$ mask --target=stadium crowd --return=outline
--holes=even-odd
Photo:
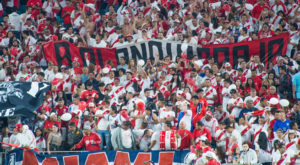
[[[251,165],[256,163],[284,165],[300,163],[300,134],[298,126],[300,122],[300,77],[299,69],[300,61],[299,43],[300,2],[293,0],[196,0],[163,0],[159,1],[141,0],[86,0],[31,0],[27,1],[7,0],[1,4],[0,44],[1,52],[0,80],[4,82],[10,81],[33,82],[52,82],[51,90],[46,94],[42,106],[34,112],[36,116],[30,125],[17,124],[13,130],[2,128],[1,141],[31,148],[49,154],[58,151],[85,150],[91,151],[102,150],[142,150],[146,152],[153,150],[191,150],[190,154],[186,157],[186,161],[195,160],[195,165],[227,163]],[[267,64],[262,61],[259,55],[254,55],[247,61],[241,58],[233,65],[226,61],[220,64],[211,57],[207,59],[200,59],[196,56],[189,60],[179,57],[175,61],[171,61],[170,57],[141,60],[128,59],[121,57],[118,65],[114,65],[110,60],[106,62],[105,67],[101,68],[90,63],[85,67],[80,67],[78,61],[74,60],[71,66],[56,66],[46,60],[43,55],[42,44],[58,40],[68,41],[80,47],[112,48],[154,39],[174,41],[195,45],[221,44],[251,41],[271,37],[283,33],[289,33],[290,37],[286,52]],[[14,148],[3,144],[1,150],[6,152]]]

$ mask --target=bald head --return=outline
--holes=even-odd
[[[186,123],[183,121],[181,121],[179,126],[180,130],[182,130],[186,129]]]

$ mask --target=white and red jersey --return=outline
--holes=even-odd
[[[244,23],[245,24],[240,23],[240,29],[239,29],[241,32],[242,28],[246,28],[248,30],[247,34],[250,34],[248,33],[253,31],[253,26],[252,21],[248,21]]]
[[[22,27],[22,31],[26,31],[27,30],[31,31],[35,31],[38,29],[32,24],[30,25],[26,23],[24,23]]]
[[[214,98],[215,95],[216,97],[217,93],[216,91],[212,86],[208,88],[207,87],[203,88],[204,92],[204,95],[207,100],[208,105],[212,106],[214,103],[214,101],[212,100],[208,100]]]
[[[237,71],[233,69],[229,70],[231,71],[226,70],[225,72],[229,74],[231,76],[229,77],[235,78],[237,75]]]
[[[227,138],[226,134],[226,130],[224,128],[223,130],[219,129],[218,129],[215,134],[215,139],[218,141],[217,144],[218,147],[223,146],[227,145],[226,144],[226,138]]]
[[[29,73],[25,73],[25,74],[21,72],[19,72],[16,77],[16,81],[20,81],[20,78],[25,78],[23,79],[27,82],[31,82],[31,74]]]
[[[289,17],[293,17],[295,13],[295,11],[298,5],[295,3],[294,4],[290,5],[292,4],[288,4],[287,9],[287,13]]]
[[[264,71],[261,72],[257,71],[257,77],[260,77],[262,79],[266,78],[268,74]]]
[[[283,153],[282,153],[280,158],[276,165],[285,165],[291,163],[291,156],[294,154],[289,150],[287,150]]]
[[[203,38],[199,40],[198,43],[198,44],[203,45],[208,45],[213,43],[213,41],[214,40],[210,39]]]
[[[219,122],[217,123],[223,122],[221,121],[225,121],[225,119],[227,119],[229,115],[227,111],[223,110],[222,112],[216,111],[214,114],[215,119]]]
[[[242,77],[246,77],[247,79],[251,77],[251,70],[249,69],[245,69],[244,71],[243,69]]]
[[[283,11],[286,15],[287,14],[287,10],[285,5],[281,0],[278,4],[274,4],[271,8],[274,12],[275,13],[277,14],[279,11]]]
[[[233,104],[235,106],[243,105],[244,103],[242,98],[238,97],[236,99],[232,98],[228,101],[229,106],[231,104]],[[242,108],[234,107],[233,107],[230,109],[231,115],[234,115],[236,119],[238,117],[240,113]]]
[[[175,112],[173,111],[168,111],[164,110],[166,111],[161,111],[160,115],[159,116],[160,119],[163,119],[171,117],[175,118]],[[174,125],[174,121],[172,121],[172,125]]]
[[[241,133],[242,141],[243,142],[250,142],[251,138],[251,126],[245,125],[239,125],[235,128]]]
[[[73,10],[70,17],[71,17],[72,23],[73,21],[73,26],[76,28],[80,28],[84,23],[84,21],[82,17],[80,12],[78,11]]]
[[[218,121],[214,118],[212,117],[210,121],[207,121],[204,116],[201,120],[201,121],[208,130],[209,128],[210,133],[211,131],[211,136],[214,137],[215,137],[215,134],[218,128]]]
[[[257,69],[259,65],[265,66],[264,65],[263,63],[258,64],[260,63],[250,62],[250,68],[251,70],[256,69]]]
[[[143,92],[146,88],[150,88],[151,84],[151,81],[149,77],[145,78],[147,79],[141,79],[139,82],[139,84]]]
[[[284,150],[292,150],[290,151],[294,152],[298,149],[296,147],[297,143],[297,140],[299,139],[295,138],[290,141],[286,141],[285,143],[286,149]]]
[[[112,96],[110,97],[117,97],[118,98],[120,96],[124,95],[126,92],[125,88],[122,86],[115,86],[115,84],[112,88]]]
[[[246,104],[248,100],[252,100],[253,101],[253,105],[256,107],[260,105],[260,97],[256,96],[255,97],[247,96],[244,101]]]
[[[43,7],[43,9],[46,13],[46,17],[48,17],[52,18],[56,16],[56,11],[52,8],[59,8],[59,4],[55,1],[50,2],[46,1],[43,3],[42,9]]]
[[[247,35],[244,36],[242,35],[238,37],[238,42],[248,42],[253,40]]]
[[[98,117],[97,122],[96,120],[96,125],[98,130],[107,130],[109,125],[108,117],[109,115],[109,111],[110,113],[109,109],[105,109],[107,110],[97,110],[95,114],[96,116],[99,115],[103,115],[103,117]]]
[[[258,124],[252,124],[251,133],[252,131],[254,141],[254,145],[257,145],[258,138],[260,133],[263,132],[265,132],[268,137],[268,130],[267,132],[269,125],[266,123],[262,125]]]
[[[93,22],[99,22],[101,19],[101,15],[99,13],[95,13],[93,16]]]

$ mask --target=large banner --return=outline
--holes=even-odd
[[[44,93],[50,90],[50,85],[49,83],[27,82],[3,82],[1,83],[0,84],[0,117],[21,116],[29,116],[33,115],[33,111],[38,109],[42,103],[43,99]]]
[[[72,154],[56,155],[46,155],[38,154],[33,151],[24,150],[20,149],[16,149],[10,152],[9,152],[6,158],[5,165],[58,165],[113,165],[151,165],[150,160],[153,164],[164,165],[183,165],[184,159],[187,154],[190,150],[174,151],[153,151],[149,152],[133,151],[108,151],[88,152],[84,152]]]
[[[154,59],[155,55],[159,54],[159,58],[162,59],[167,56],[171,56],[172,60],[175,61],[177,57],[181,56],[182,52],[181,47],[182,43],[162,40],[154,40],[154,39],[134,44],[130,44],[114,49],[83,47],[79,48],[70,43],[63,41],[52,42],[44,45],[44,54],[47,60],[59,65],[71,65],[72,61],[80,59],[78,60],[82,66],[86,66],[86,57],[93,63],[102,67],[103,67],[107,60],[112,60],[114,64],[118,63],[120,57],[124,57],[127,61],[132,58],[136,60],[141,59]],[[265,66],[274,59],[277,55],[282,55],[286,53],[287,47],[289,40],[289,33],[285,33],[274,37],[248,42],[230,44],[208,45],[201,47],[190,45],[188,45],[187,52],[187,58],[190,59],[195,55],[202,59],[206,59],[211,56],[214,57],[215,61],[219,63],[226,61],[232,64],[236,64],[239,57],[243,57],[245,60],[249,60],[252,55],[259,55]]]

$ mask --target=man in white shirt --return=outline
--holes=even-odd
[[[98,33],[95,37],[95,39],[91,37],[89,31],[87,34],[87,40],[88,46],[93,47],[101,48],[105,48],[107,47],[107,43],[103,40],[102,39],[100,35]]]
[[[244,142],[242,146],[243,148],[243,153],[242,151],[241,156],[240,163],[243,164],[254,164],[258,162],[257,155],[255,151],[253,149],[249,148],[249,146],[247,142]]]

